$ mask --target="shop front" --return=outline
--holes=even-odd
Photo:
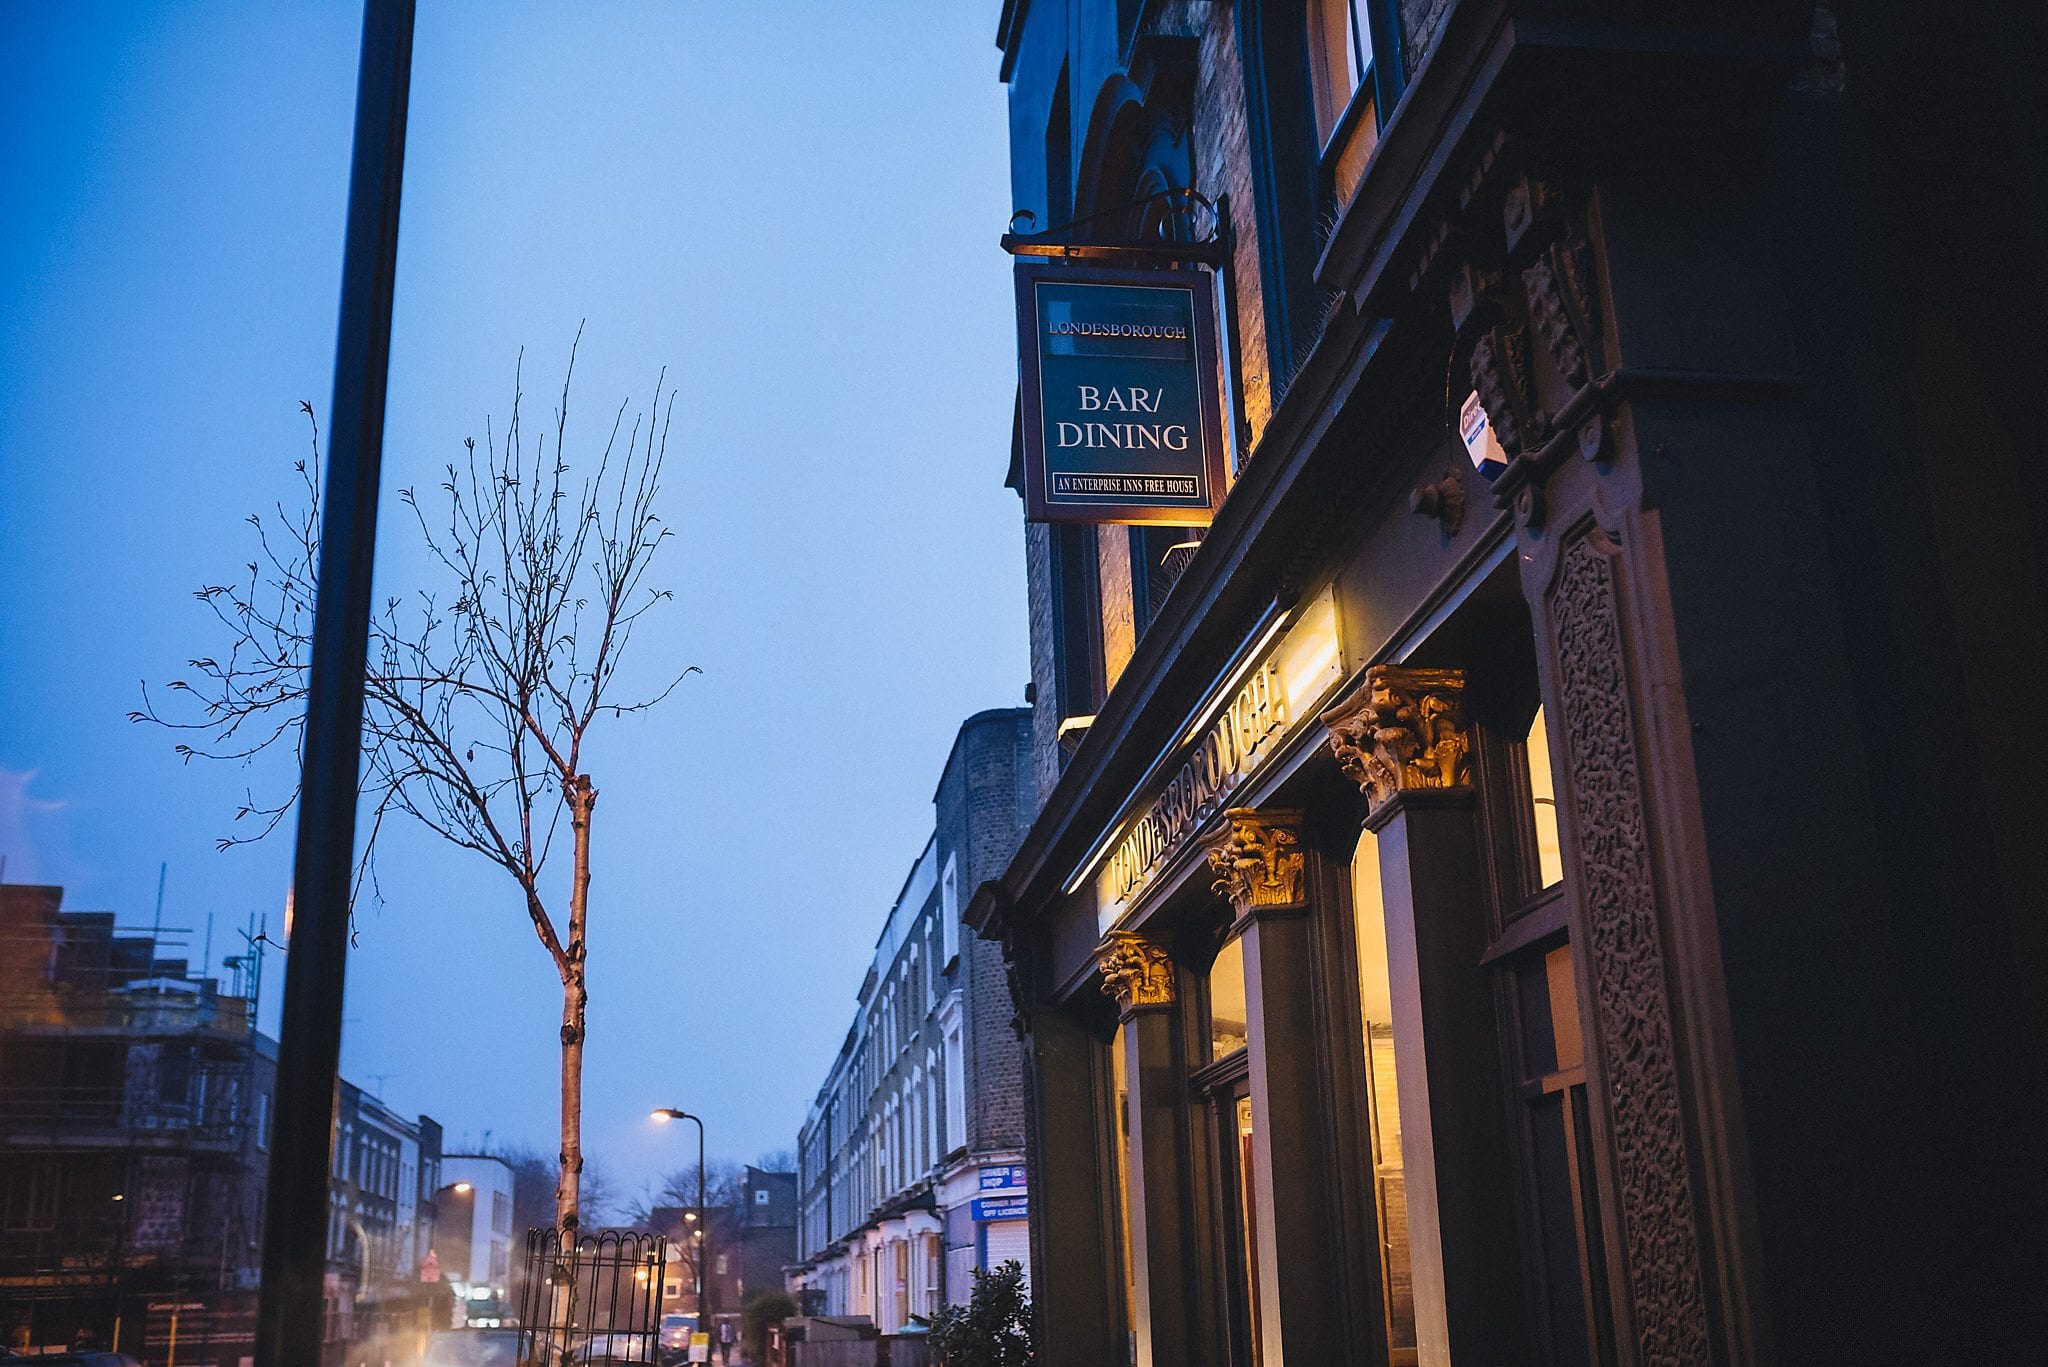
[[[974,911],[1010,940],[1024,988],[1034,1083],[1033,1189],[1049,1205],[1036,1262],[1042,1294],[1084,1299],[1132,1363],[1338,1362],[1378,1343],[1391,1363],[1507,1360],[1542,1342],[1562,1361],[1589,1360],[1587,1335],[1612,1334],[1584,1039],[1581,982],[1565,885],[1550,730],[1508,525],[1441,548],[1459,573],[1416,601],[1407,632],[1364,651],[1360,636],[1386,605],[1347,597],[1369,575],[1333,574],[1316,593],[1251,614],[1208,685],[1078,863],[1045,880],[1037,917],[991,885]]]

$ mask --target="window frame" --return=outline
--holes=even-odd
[[[1396,0],[1306,0],[1302,8],[1305,69],[1310,89],[1309,114],[1315,149],[1315,176],[1318,199],[1324,210],[1321,222],[1333,222],[1350,196],[1338,183],[1338,177],[1360,134],[1360,126],[1370,110],[1372,143],[1359,158],[1359,176],[1371,158],[1398,96],[1401,28]],[[1354,32],[1363,33],[1369,44],[1357,82],[1336,114],[1326,135],[1322,130],[1322,95],[1318,83],[1329,69],[1315,31],[1317,12],[1322,5],[1346,5]],[[1318,231],[1319,247],[1328,234]]]
[[[1584,972],[1582,946],[1573,936],[1567,888],[1571,880],[1560,811],[1559,832],[1563,877],[1543,886],[1526,742],[1543,704],[1532,657],[1512,667],[1522,682],[1492,705],[1469,711],[1474,730],[1474,762],[1490,891],[1488,943],[1479,963],[1492,974],[1516,1170],[1516,1220],[1520,1227],[1527,1310],[1539,1353],[1558,1352],[1557,1302],[1549,1282],[1555,1213],[1544,1206],[1545,1176],[1537,1110],[1552,1097],[1560,1107],[1580,1294],[1583,1334],[1594,1367],[1610,1367],[1616,1359],[1616,1309],[1610,1302],[1602,1221],[1609,1196],[1600,1178],[1598,1121],[1592,1118],[1592,1063],[1583,1051],[1576,1064],[1531,1077],[1528,1066],[1532,1031],[1551,1022],[1531,1022],[1521,987],[1523,974],[1543,971],[1549,956],[1563,948],[1573,953],[1573,989]],[[1591,1047],[1590,1025],[1575,999],[1583,1050]],[[1553,756],[1553,796],[1562,805],[1564,778]]]
[[[1305,0],[1303,14],[1313,115],[1316,126],[1318,162],[1326,162],[1332,149],[1346,141],[1368,99],[1376,90],[1376,64],[1380,47],[1372,0]],[[1325,114],[1322,82],[1330,75],[1331,65],[1317,30],[1316,19],[1327,6],[1342,6],[1348,13],[1348,32],[1359,33],[1361,24],[1369,46],[1360,63],[1359,79],[1344,98],[1343,107],[1336,110],[1326,134],[1321,126]]]

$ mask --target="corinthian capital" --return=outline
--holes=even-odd
[[[1127,1013],[1137,1008],[1170,1005],[1174,999],[1174,971],[1170,957],[1164,948],[1134,931],[1110,931],[1096,949],[1096,965],[1104,980],[1104,990],[1116,998],[1121,1012]]]
[[[1304,861],[1300,840],[1301,813],[1294,811],[1262,811],[1250,808],[1236,808],[1225,811],[1223,826],[1207,840],[1207,859],[1215,876],[1214,888],[1229,900],[1237,916],[1258,909],[1299,907],[1304,903]]]
[[[1463,710],[1464,671],[1453,669],[1411,669],[1382,664],[1369,670],[1363,685],[1321,715],[1340,767],[1358,783],[1375,810],[1398,793],[1417,790],[1458,788],[1468,782],[1471,745]]]

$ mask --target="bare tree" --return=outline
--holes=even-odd
[[[354,891],[376,895],[374,854],[387,817],[396,812],[504,869],[518,887],[522,908],[561,980],[560,1130],[554,1216],[563,1226],[577,1223],[583,1160],[580,1125],[587,1002],[586,943],[596,786],[585,764],[585,742],[598,720],[644,711],[666,697],[695,667],[664,675],[665,685],[621,700],[619,670],[643,614],[671,595],[646,583],[656,552],[670,534],[654,511],[675,398],[661,377],[650,409],[629,419],[621,403],[593,468],[576,479],[566,458],[574,345],[551,430],[527,441],[518,379],[505,431],[464,441],[466,454],[431,495],[399,491],[426,553],[431,582],[389,597],[371,621],[364,736],[367,825]],[[320,531],[319,433],[310,404],[301,404],[312,426],[312,456],[296,463],[304,504],[250,517],[259,551],[234,583],[206,585],[196,593],[230,636],[227,655],[190,660],[192,675],[167,686],[177,697],[166,711],[145,691],[133,718],[196,734],[176,748],[182,757],[249,761],[265,751],[302,742]],[[279,826],[298,800],[295,788],[274,803],[248,795],[234,817],[257,828],[220,841],[222,849],[264,837]],[[566,818],[571,869],[549,876],[549,861]]]
[[[710,1209],[744,1205],[747,1166],[771,1173],[793,1173],[797,1167],[794,1152],[786,1148],[765,1151],[752,1165],[714,1156],[706,1161],[704,1176],[705,1205]],[[697,1205],[697,1172],[694,1166],[672,1170],[660,1177],[657,1183],[647,1183],[637,1201],[622,1208],[634,1222],[644,1225],[650,1222],[652,1212],[658,1205],[695,1209]]]

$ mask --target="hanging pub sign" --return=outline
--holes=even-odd
[[[1026,516],[1029,520],[1206,526],[1224,493],[1224,435],[1212,276],[1202,270],[1116,270],[1063,264],[1036,257],[1016,264],[1022,391],[1022,458]]]

